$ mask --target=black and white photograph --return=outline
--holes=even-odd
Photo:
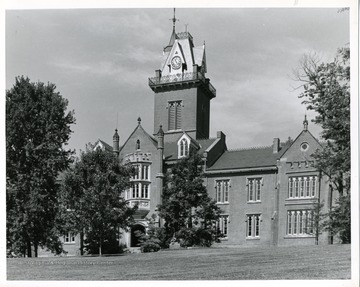
[[[188,3],[184,1],[145,3],[140,6],[115,2],[115,6],[77,6],[75,1],[67,6],[44,4],[40,6],[7,2],[4,11],[4,86],[3,165],[2,232],[3,267],[1,286],[25,286],[48,281],[73,283],[99,281],[170,283],[181,280],[185,284],[211,280],[262,286],[290,280],[295,284],[302,280],[312,287],[326,280],[325,286],[355,286],[359,281],[358,74],[358,1],[329,1],[329,6],[305,4],[298,0],[267,5],[260,1],[211,5]]]

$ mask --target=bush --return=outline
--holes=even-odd
[[[194,227],[192,228],[183,228],[179,231],[176,234],[176,241],[178,241],[179,242],[181,247],[199,246],[204,247],[210,247],[214,241],[215,242],[216,242],[218,237],[217,232],[213,229],[204,228],[198,227]]]

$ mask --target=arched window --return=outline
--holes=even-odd
[[[180,150],[179,157],[183,157],[188,156],[189,152],[189,148],[187,140],[184,137],[180,142]]]
[[[140,141],[139,138],[136,142],[136,150],[140,150]]]

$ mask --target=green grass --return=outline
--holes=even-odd
[[[207,248],[180,250],[166,250],[155,253],[135,254],[128,254],[120,256],[92,257],[62,257],[40,258],[7,258],[7,280],[14,280],[234,280],[273,279],[351,279],[350,245],[327,245],[325,246],[267,247],[225,248]]]

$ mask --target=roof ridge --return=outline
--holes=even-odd
[[[269,148],[272,148],[272,145],[268,145],[270,146],[262,146],[248,147],[242,148],[228,149],[229,152],[236,151],[254,150]]]
[[[213,137],[209,138],[199,138],[196,140],[213,140],[218,138],[216,137]]]

